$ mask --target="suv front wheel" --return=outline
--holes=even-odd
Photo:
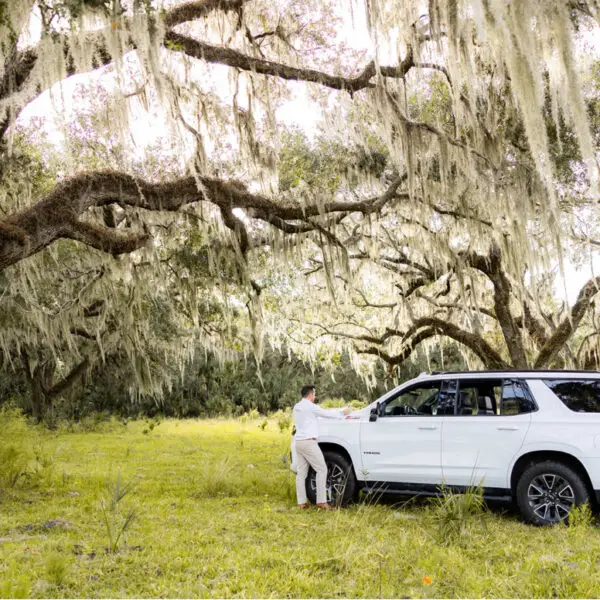
[[[325,451],[324,456],[325,462],[327,466],[326,497],[327,502],[333,505],[342,505],[349,502],[354,498],[356,490],[356,481],[351,464],[346,458],[337,452]],[[316,503],[316,474],[311,466],[306,481],[306,489],[308,498],[311,502]]]
[[[548,460],[538,463],[534,463],[527,467],[519,479],[516,488],[516,500],[521,513],[527,522],[539,525],[551,525],[564,521],[568,516],[570,510],[573,506],[583,504],[589,501],[589,494],[586,486],[580,475],[572,468],[560,462],[552,460]]]

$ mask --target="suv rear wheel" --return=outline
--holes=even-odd
[[[348,503],[354,498],[356,490],[356,481],[351,464],[346,458],[337,452],[329,451],[323,452],[327,468],[326,495],[327,502],[333,505],[342,505]],[[308,498],[311,502],[316,503],[316,472],[310,467],[306,482],[306,489]]]
[[[539,525],[551,525],[564,521],[568,516],[570,510],[573,506],[589,502],[589,494],[585,483],[580,475],[571,467],[555,460],[547,460],[539,463],[534,463],[527,467],[519,479],[516,489],[516,495],[517,503],[521,513],[527,522]]]

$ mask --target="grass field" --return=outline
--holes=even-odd
[[[143,422],[95,424],[91,431],[64,428],[53,432],[29,426],[11,411],[0,412],[0,597],[599,597],[600,593],[600,536],[591,514],[581,510],[569,527],[535,528],[521,524],[514,515],[479,509],[476,496],[452,497],[420,505],[364,502],[336,512],[301,511],[295,507],[293,476],[286,465],[290,431],[281,432],[276,422],[258,420],[164,421],[156,426]]]

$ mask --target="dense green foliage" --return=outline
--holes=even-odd
[[[176,379],[171,389],[165,391],[162,397],[146,396],[130,397],[128,388],[129,382],[117,365],[112,363],[94,371],[85,385],[74,390],[55,405],[53,414],[48,418],[53,422],[62,418],[83,419],[98,411],[122,416],[155,415],[186,417],[238,415],[253,409],[264,414],[293,405],[299,398],[299,389],[307,383],[316,383],[321,398],[370,399],[385,389],[385,378],[375,390],[369,390],[363,380],[346,364],[333,373],[322,368],[311,369],[305,362],[272,352],[261,364],[259,372],[255,359],[251,358],[221,363],[212,355],[202,356],[187,367],[181,379]],[[2,398],[16,400],[27,397],[25,381],[16,375],[3,378],[0,388]]]
[[[300,387],[312,382],[317,386],[320,402],[339,398],[348,403],[355,399],[364,402],[371,401],[401,381],[411,378],[426,370],[465,368],[459,354],[448,349],[443,358],[438,351],[428,358],[424,355],[417,355],[413,361],[407,361],[397,373],[391,374],[379,364],[375,370],[376,387],[369,387],[364,379],[351,366],[347,355],[334,357],[335,368],[309,364],[294,356],[270,350],[258,366],[254,358],[220,361],[212,354],[200,352],[194,361],[187,365],[182,374],[171,373],[172,386],[161,395],[131,395],[128,366],[110,358],[105,365],[98,365],[87,378],[55,402],[53,408],[45,418],[46,423],[55,427],[60,420],[76,420],[86,419],[97,413],[126,417],[157,416],[188,418],[199,417],[236,416],[252,410],[265,414],[290,407],[298,401]],[[27,411],[29,406],[27,384],[22,370],[6,370],[0,381],[0,406],[7,402],[16,404]],[[173,371],[178,367],[171,364]]]
[[[165,392],[162,398],[141,397],[130,403],[123,388],[118,394],[119,382],[109,368],[99,375],[93,386],[89,386],[80,401],[81,410],[106,410],[115,414],[133,414],[160,415],[184,417],[239,415],[254,409],[264,414],[291,406],[298,401],[300,388],[307,383],[316,383],[322,398],[340,397],[366,400],[379,390],[368,390],[364,381],[346,364],[334,374],[318,367],[314,371],[306,364],[297,359],[270,352],[258,369],[255,359],[251,358],[221,363],[212,355],[200,356],[187,367],[182,378],[174,381],[173,387]]]

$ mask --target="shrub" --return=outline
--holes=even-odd
[[[476,526],[484,527],[483,517],[486,507],[481,486],[471,487],[463,493],[455,493],[446,488],[442,488],[440,496],[431,500],[432,514],[433,521],[437,527],[438,541],[444,545],[466,540]]]
[[[121,509],[121,502],[126,495],[133,489],[133,482],[124,485],[119,472],[114,484],[111,483],[107,484],[107,492],[105,496],[101,498],[99,504],[103,522],[106,530],[108,544],[107,549],[109,553],[113,553],[117,551],[120,542],[132,523],[135,517],[135,511],[131,509],[123,513]]]
[[[29,431],[26,418],[23,414],[22,410],[11,403],[6,403],[0,407],[0,429],[4,438],[11,438],[16,439],[24,437]]]
[[[211,461],[201,466],[198,479],[195,483],[195,490],[194,495],[198,497],[207,497],[212,498],[222,496],[235,496],[241,494],[242,483],[239,479],[233,475],[230,457],[226,457],[218,461]]]
[[[53,552],[46,557],[45,566],[46,577],[49,582],[59,586],[63,585],[65,583],[68,572],[68,565],[64,556],[58,552]]]
[[[572,507],[569,512],[568,521],[568,525],[571,530],[584,530],[592,526],[594,522],[594,515],[588,503]]]
[[[277,411],[273,416],[279,427],[280,432],[284,433],[286,431],[291,428],[292,422],[292,418],[291,409],[286,409]]]
[[[152,432],[155,428],[159,426],[161,422],[159,418],[158,417],[154,417],[154,418],[146,420],[146,426],[143,430],[142,433],[146,435],[147,435]]]
[[[331,397],[326,399],[319,403],[322,407],[326,409],[333,408],[341,408],[345,407],[348,403],[344,398],[340,397]]]
[[[126,421],[111,415],[107,410],[103,412],[92,412],[86,415],[77,421],[70,420],[61,422],[58,427],[59,431],[63,431],[73,433],[111,433],[121,428],[126,425]]]
[[[350,402],[349,406],[357,410],[359,410],[366,407],[366,406],[370,403],[362,400],[355,399]]]
[[[28,576],[22,573],[20,573],[13,578],[5,575],[1,581],[0,579],[0,598],[28,598],[32,596],[31,587],[31,583]]]
[[[0,448],[0,487],[14,488],[19,482],[26,477],[29,471],[29,457],[26,452],[14,445],[10,445]]]
[[[30,454],[23,446],[12,443],[0,447],[0,488],[13,488],[19,483],[26,478],[29,472]],[[30,431],[22,411],[11,404],[5,404],[0,409],[0,430],[4,439],[13,440],[25,440],[29,437]]]
[[[48,454],[41,443],[37,443],[32,447],[34,460],[33,465],[30,470],[26,475],[28,480],[31,485],[42,486],[47,485],[51,480],[54,474],[54,455]]]
[[[347,406],[357,410],[361,409],[367,406],[368,403],[366,401],[355,399],[348,401],[340,397],[326,398],[320,405],[324,408],[343,408]]]

